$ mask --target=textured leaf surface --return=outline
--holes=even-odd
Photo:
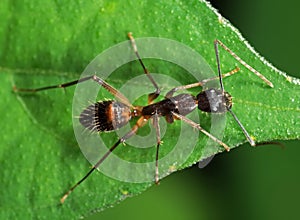
[[[70,81],[76,79],[85,67],[97,54],[119,42],[126,40],[127,31],[132,31],[136,37],[162,37],[176,40],[193,48],[201,54],[214,70],[216,65],[213,44],[214,39],[220,39],[234,51],[273,82],[274,88],[268,88],[258,78],[242,67],[229,55],[221,51],[222,68],[225,73],[237,65],[242,68],[239,74],[224,80],[225,87],[234,97],[234,110],[249,132],[258,142],[279,139],[299,139],[300,132],[299,117],[299,80],[286,76],[261,59],[243,40],[238,33],[204,3],[196,1],[183,2],[179,1],[153,2],[141,2],[113,1],[107,2],[95,1],[87,3],[71,1],[62,3],[32,1],[24,2],[1,2],[0,49],[1,53],[0,66],[2,87],[1,92],[2,137],[1,148],[1,197],[0,202],[1,218],[27,219],[32,218],[46,219],[53,218],[57,219],[76,218],[96,209],[101,210],[129,196],[135,195],[146,189],[152,183],[138,184],[120,182],[106,177],[99,172],[94,174],[71,195],[63,206],[59,206],[59,199],[69,186],[79,179],[87,171],[90,166],[80,152],[72,130],[72,100],[74,88],[68,88],[65,92],[60,90],[45,91],[38,94],[15,94],[11,92],[13,84],[19,87],[30,88]],[[245,138],[233,120],[228,117],[223,141],[232,147],[245,142]],[[189,166],[204,156],[203,142],[206,138],[201,135],[195,151],[184,166]],[[133,74],[141,74],[140,66],[123,68],[123,77],[109,82],[118,88],[126,78],[127,71],[132,69]],[[174,73],[162,64],[150,61],[146,64],[151,71],[169,74]],[[122,148],[115,152],[127,158],[141,158],[140,152]],[[162,152],[167,154],[176,141],[165,137]],[[154,159],[154,147],[146,155],[146,160]],[[179,125],[177,123],[169,133],[171,137]],[[191,83],[189,78],[183,78],[182,84]],[[205,119],[201,119],[205,127]]]

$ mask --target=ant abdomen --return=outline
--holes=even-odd
[[[126,125],[131,118],[131,111],[130,107],[120,102],[111,100],[103,101],[91,105],[84,109],[80,115],[79,120],[82,125],[88,129],[95,132],[111,131],[116,130]]]
[[[231,95],[227,92],[217,89],[212,88],[201,92],[197,95],[198,107],[201,111],[215,113],[223,113],[228,111],[232,106],[232,99]]]

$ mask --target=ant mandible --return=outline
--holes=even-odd
[[[230,94],[224,90],[222,79],[239,71],[238,67],[225,74],[221,74],[219,54],[218,46],[221,46],[239,62],[248,69],[255,74],[271,87],[274,85],[257,71],[239,57],[219,40],[214,40],[214,46],[217,64],[218,76],[190,84],[176,87],[170,90],[160,102],[152,103],[160,94],[160,89],[141,59],[134,39],[131,33],[127,33],[133,49],[146,75],[155,88],[154,92],[148,95],[148,105],[144,106],[133,106],[127,98],[116,89],[97,76],[95,75],[86,77],[70,82],[62,84],[34,89],[24,89],[14,87],[14,91],[27,92],[36,92],[56,88],[64,88],[84,82],[88,80],[92,80],[96,82],[114,96],[119,101],[113,100],[100,101],[87,107],[80,115],[79,120],[82,125],[93,132],[104,132],[116,130],[127,124],[132,118],[139,117],[137,121],[128,132],[115,143],[90,170],[87,174],[68,190],[59,201],[63,203],[70,193],[90,175],[113,151],[121,143],[123,143],[132,136],[151,119],[153,120],[153,125],[156,131],[156,142],[155,183],[159,183],[159,173],[158,168],[159,150],[161,142],[159,118],[163,116],[168,123],[172,123],[176,120],[181,120],[203,133],[214,141],[223,146],[226,151],[230,150],[229,146],[218,139],[205,130],[197,123],[185,117],[197,107],[202,111],[212,113],[222,113],[229,112],[242,130],[250,145],[255,146],[256,144],[232,110],[232,98]],[[175,92],[196,87],[202,87],[208,82],[217,79],[220,81],[220,89],[211,88],[200,92],[197,96],[185,93],[174,96]]]

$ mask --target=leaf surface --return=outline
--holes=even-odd
[[[28,219],[65,219],[76,218],[94,211],[100,211],[130,196],[136,195],[147,189],[153,183],[128,183],[115,180],[97,172],[72,193],[63,205],[59,205],[59,199],[67,189],[87,172],[90,165],[81,153],[73,133],[72,124],[72,101],[74,89],[44,91],[36,94],[16,94],[11,91],[13,85],[24,88],[33,88],[67,82],[77,79],[87,64],[98,54],[117,43],[127,40],[127,32],[132,31],[135,37],[161,37],[175,40],[187,45],[200,53],[213,70],[217,70],[213,43],[214,39],[219,39],[246,61],[250,65],[262,73],[274,84],[274,88],[270,88],[223,50],[221,50],[222,71],[230,71],[238,65],[242,70],[234,76],[224,79],[224,87],[234,98],[233,109],[249,133],[259,142],[274,140],[283,140],[299,139],[300,134],[299,115],[299,80],[288,76],[275,68],[258,55],[232,26],[203,1],[166,1],[162,2],[144,1],[138,3],[130,1],[114,1],[105,2],[100,1],[78,2],[74,1],[54,2],[28,1],[23,3],[8,1],[1,3],[0,12],[1,16],[0,35],[0,74],[2,85],[1,92],[2,138],[0,155],[1,165],[1,197],[0,202],[1,218]],[[173,171],[190,166],[201,158],[208,157],[215,153],[206,148],[207,137],[200,134],[193,153],[183,165],[162,168],[161,177]],[[147,152],[127,146],[116,150],[116,154],[126,160],[140,162],[154,160],[155,148],[150,148]],[[232,148],[247,141],[232,117],[227,117],[225,132],[222,140]],[[107,80],[118,89],[128,78],[128,72],[132,78],[143,73],[137,62],[118,70],[120,76]],[[178,122],[168,128],[161,150],[161,155],[167,155],[173,148],[177,141],[176,134],[182,123]],[[147,60],[145,62],[149,70],[173,76],[178,69],[162,62]],[[208,115],[200,113],[201,125],[209,130],[210,119]],[[102,135],[109,145],[116,141],[116,135],[110,133]],[[193,83],[190,77],[178,76],[181,84]],[[173,88],[166,82],[163,88]],[[150,85],[145,81],[145,86]]]

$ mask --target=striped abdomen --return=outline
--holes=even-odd
[[[98,102],[87,107],[80,115],[79,120],[82,125],[92,131],[98,132],[107,131],[112,131],[118,129],[127,124],[131,117],[131,111],[130,107],[118,101],[109,100],[105,101]]]

